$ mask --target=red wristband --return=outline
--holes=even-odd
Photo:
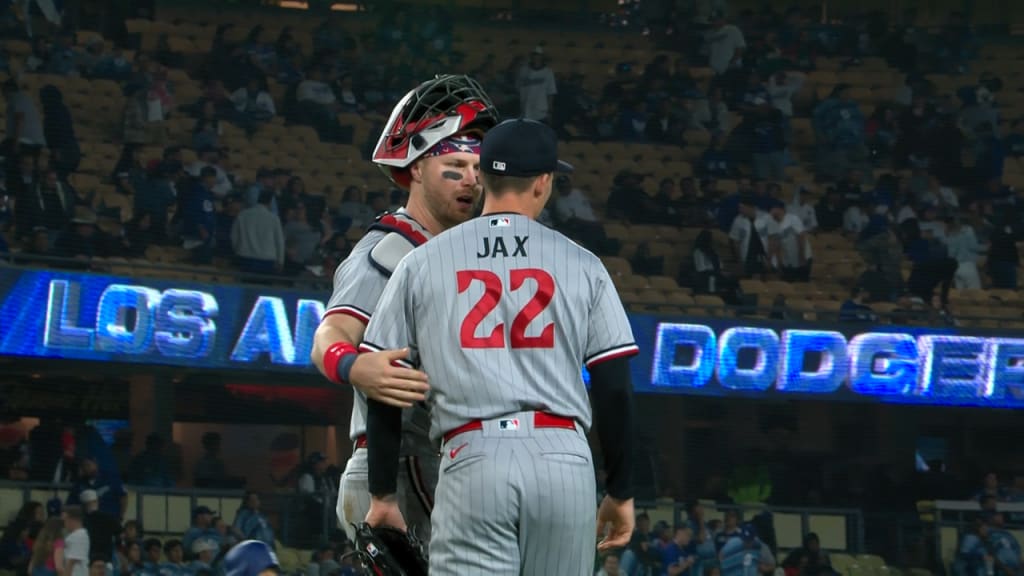
[[[350,354],[354,354],[358,355],[358,351],[355,346],[347,342],[339,341],[329,346],[325,352],[323,358],[323,364],[325,375],[330,381],[339,384],[344,383],[338,373],[338,368],[341,361],[344,357]]]

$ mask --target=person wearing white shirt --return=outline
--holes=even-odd
[[[742,66],[742,55],[746,45],[743,33],[734,25],[727,23],[723,13],[719,12],[712,16],[713,21],[710,29],[704,34],[704,43],[709,55],[709,66],[716,75],[722,75],[731,68],[738,68]]]
[[[758,211],[752,198],[744,197],[740,203],[740,212],[733,221],[729,234],[735,254],[740,262],[743,275],[748,277],[765,271],[766,267],[769,245],[769,217],[765,214]]]
[[[89,535],[83,524],[83,513],[81,507],[72,505],[65,508],[62,514],[66,530],[69,532],[65,538],[64,556],[65,560],[64,576],[89,576],[89,566],[90,542]]]
[[[520,97],[521,113],[524,118],[541,121],[549,121],[553,107],[553,99],[557,92],[557,88],[553,71],[544,63],[544,49],[538,45],[531,53],[528,64],[524,65],[518,73],[517,84]]]
[[[863,210],[862,206],[854,204],[847,208],[843,216],[843,230],[848,234],[856,236],[860,234],[868,224],[870,219],[867,213]]]
[[[254,78],[249,80],[247,86],[240,88],[231,94],[231,100],[238,112],[244,114],[253,120],[265,121],[275,116],[276,110],[273,100],[269,93],[261,88],[259,80]]]
[[[336,96],[328,83],[322,81],[323,75],[319,68],[314,67],[309,73],[308,78],[300,83],[296,90],[296,99],[300,102],[310,102],[324,106],[333,106],[336,102]]]
[[[567,178],[559,176],[560,180],[555,183],[559,194],[555,202],[555,217],[561,222],[579,221],[586,222],[597,222],[597,218],[588,199],[580,189],[571,186]]]
[[[781,271],[783,280],[791,282],[798,281],[807,282],[810,278],[812,255],[811,245],[804,226],[800,219],[794,214],[786,213],[784,205],[780,202],[773,205],[770,212],[771,217],[768,229],[768,233],[771,244],[772,265]]]
[[[972,227],[968,225],[962,225],[958,219],[952,218],[947,220],[946,243],[949,256],[958,262],[958,267],[954,279],[954,285],[958,290],[967,289],[981,289],[981,283],[977,263],[979,256],[985,252],[985,246],[978,242],[976,235]]]
[[[212,167],[216,172],[216,183],[211,190],[218,198],[222,198],[228,194],[233,190],[233,185],[226,171],[219,165],[220,159],[220,151],[216,148],[211,147],[200,151],[200,159],[189,166],[187,172],[194,177],[198,177],[203,169],[208,166]]]
[[[773,106],[781,112],[786,119],[792,118],[793,114],[792,97],[802,89],[806,76],[799,72],[788,72],[782,71],[772,75],[768,82],[767,89]]]
[[[794,192],[792,200],[786,207],[786,212],[796,216],[804,226],[806,232],[813,232],[817,230],[818,224],[816,211],[814,206],[803,202],[802,199],[804,189],[801,185]]]

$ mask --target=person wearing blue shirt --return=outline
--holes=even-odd
[[[1012,533],[1004,528],[1004,518],[1000,512],[988,513],[988,534],[987,543],[993,557],[997,575],[1014,576],[1020,573],[1022,562],[1021,556],[1022,550],[1020,544]]]
[[[192,576],[192,572],[184,561],[184,549],[180,540],[168,540],[164,545],[164,553],[167,561],[159,565],[159,576]]]
[[[200,170],[199,181],[191,189],[184,203],[184,212],[182,222],[182,233],[186,240],[186,248],[193,250],[193,258],[197,264],[208,264],[212,259],[216,223],[215,196],[212,190],[217,183],[217,170],[211,166],[205,166]]]
[[[740,530],[738,518],[738,513],[734,510],[727,510],[724,514],[724,524],[721,530],[715,535],[714,540],[716,553],[720,552],[729,539],[740,534]]]
[[[241,535],[243,540],[259,540],[274,548],[274,532],[260,510],[261,502],[258,494],[249,490],[244,496],[243,505],[237,513],[232,527]]]
[[[191,527],[185,532],[181,543],[186,549],[191,550],[194,543],[200,539],[209,539],[215,541],[219,547],[222,541],[222,535],[217,531],[212,522],[215,512],[205,506],[197,506],[192,513],[193,523]]]
[[[200,538],[193,543],[191,549],[195,558],[188,566],[188,568],[194,575],[204,571],[214,574],[213,562],[220,547],[218,542],[208,538]]]
[[[80,497],[84,491],[91,490],[99,496],[99,510],[116,519],[122,519],[127,497],[126,492],[117,473],[101,470],[95,457],[89,455],[82,458],[79,468],[79,478],[69,492],[65,505],[81,505]]]
[[[719,554],[722,576],[757,576],[762,572],[769,572],[774,566],[774,559],[770,557],[770,551],[766,551],[764,546],[757,536],[754,526],[746,522],[742,527],[738,536],[734,536],[726,542]]]
[[[987,565],[991,562],[986,543],[989,531],[986,523],[980,518],[974,522],[971,530],[962,536],[953,567],[953,573],[959,576],[986,576],[988,572]]]
[[[155,538],[149,538],[144,541],[142,545],[142,566],[140,571],[138,572],[139,576],[159,576],[160,572],[162,549],[160,540]]]
[[[662,549],[662,576],[688,576],[691,568],[697,560],[692,544],[693,532],[687,524],[675,527],[673,539],[667,546]]]

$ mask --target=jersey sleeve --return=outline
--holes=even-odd
[[[407,259],[403,259],[388,282],[376,305],[360,346],[361,352],[372,352],[409,347],[411,357],[407,360],[397,360],[399,364],[411,368],[418,365],[415,336],[412,300],[413,295],[410,289],[414,284],[411,278],[412,272]]]
[[[594,285],[594,292],[588,319],[587,338],[584,356],[584,364],[589,369],[602,362],[617,358],[632,356],[638,353],[629,321],[616,289],[607,271],[601,263],[595,259],[596,279]]]
[[[356,318],[365,324],[369,322],[378,301],[388,281],[387,277],[380,271],[373,267],[366,255],[359,253],[345,260],[335,272],[333,291],[324,315],[343,314]]]

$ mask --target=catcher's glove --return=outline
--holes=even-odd
[[[371,527],[366,523],[354,524],[356,553],[374,576],[428,576],[428,563],[423,548],[423,543],[415,536],[390,526]]]

